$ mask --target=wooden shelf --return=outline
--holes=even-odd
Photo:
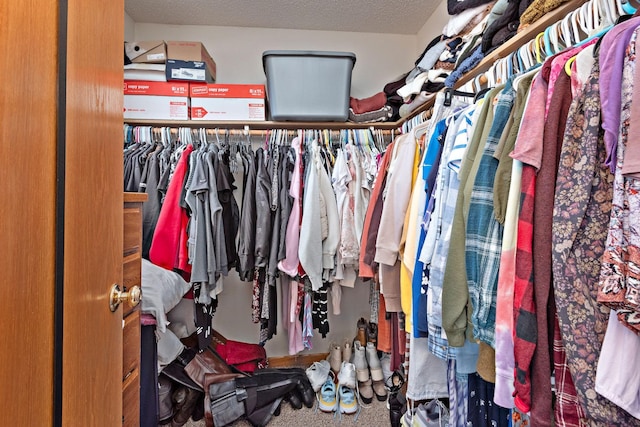
[[[286,122],[264,121],[241,122],[239,121],[214,121],[192,120],[129,120],[125,119],[124,123],[136,126],[164,126],[177,127],[200,128],[242,129],[246,126],[251,130],[292,129],[290,130],[305,129],[368,129],[372,127],[376,129],[389,130],[396,129],[402,125],[402,121],[396,122],[364,123],[342,122]]]
[[[264,121],[247,122],[229,121],[205,121],[195,120],[175,121],[153,120],[124,120],[126,124],[142,126],[160,126],[204,128],[242,129],[248,126],[252,130],[291,129],[329,129],[333,130],[350,129],[367,129],[371,128],[385,130],[395,130],[401,128],[405,122],[430,109],[435,102],[435,96],[406,117],[394,122],[359,123],[347,122],[286,122]],[[460,87],[471,80],[476,76],[487,71],[497,60],[505,57],[533,39],[546,28],[565,17],[568,13],[576,9],[589,0],[571,0],[546,14],[489,54],[473,69],[461,77],[455,84],[455,89]]]

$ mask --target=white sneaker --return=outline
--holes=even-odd
[[[315,393],[317,393],[321,388],[326,381],[329,376],[330,368],[330,363],[326,360],[320,360],[322,361],[315,362],[309,367],[305,371]]]
[[[344,385],[352,389],[356,389],[356,372],[355,365],[352,363],[343,361],[340,370],[338,374],[338,385]]]
[[[345,385],[340,385],[338,390],[339,398],[339,407],[340,413],[349,414],[354,414],[358,409],[358,405],[357,398],[353,389],[348,387]]]
[[[317,393],[318,407],[321,411],[326,412],[335,412],[338,408],[338,397],[337,393],[336,386],[332,379],[328,378],[326,382],[321,386],[321,390]]]

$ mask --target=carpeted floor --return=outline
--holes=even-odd
[[[280,415],[275,417],[268,423],[268,427],[317,427],[338,425],[343,426],[378,427],[385,427],[390,425],[389,416],[389,412],[386,406],[386,402],[381,402],[374,398],[373,402],[367,407],[362,407],[356,421],[356,415],[349,415],[330,413],[325,413],[320,411],[316,411],[315,407],[309,409],[303,406],[303,409],[295,410],[287,403],[283,403]],[[204,419],[198,422],[190,421],[184,427],[205,427]],[[246,421],[238,421],[231,426],[236,427],[250,427],[251,425]]]

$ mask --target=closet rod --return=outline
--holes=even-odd
[[[133,126],[173,127],[202,128],[237,129],[243,129],[248,126],[249,130],[262,130],[285,129],[291,130],[306,129],[350,130],[353,129],[367,129],[371,128],[383,130],[397,130],[401,123],[395,122],[358,123],[348,122],[287,122],[265,121],[246,122],[230,121],[213,121],[191,120],[143,120],[125,119],[124,123]]]
[[[488,55],[482,59],[478,65],[459,79],[454,86],[454,89],[458,89],[465,84],[486,71],[498,60],[514,52],[522,46],[534,39],[537,35],[551,25],[561,20],[569,13],[586,3],[589,0],[570,0],[570,1],[549,12],[527,27],[503,44],[498,47]],[[435,104],[435,96],[417,109],[403,120],[399,121],[400,126],[404,122],[429,109]]]

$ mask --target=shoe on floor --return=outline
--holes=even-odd
[[[340,371],[341,367],[342,359],[342,348],[339,344],[332,343],[330,349],[328,358],[330,366],[332,371],[336,374]]]
[[[353,363],[343,361],[340,370],[338,374],[338,385],[344,385],[352,389],[356,389],[356,369]]]
[[[319,409],[324,412],[334,412],[338,408],[338,404],[336,390],[336,386],[332,379],[333,378],[327,378],[326,382],[323,385],[317,395],[318,405]]]
[[[445,426],[449,424],[449,417],[450,419],[449,411],[445,405],[438,399],[434,399],[425,404],[420,404],[417,409],[414,417],[415,419],[415,425],[422,427],[428,427]]]
[[[414,427],[416,426],[415,421],[415,416],[410,409],[406,409],[408,410],[402,415],[400,423],[401,427]]]
[[[389,379],[392,375],[393,372],[391,371],[390,366],[391,358],[389,353],[387,353],[383,352],[381,357],[380,358],[381,368],[383,372],[384,381],[386,386],[388,390],[389,389],[388,384]]]
[[[339,408],[341,413],[348,414],[352,414],[356,412],[358,408],[358,405],[354,390],[346,385],[339,385]]]
[[[368,364],[366,359],[365,348],[361,345],[359,341],[354,341],[354,352],[353,361],[356,371],[356,376],[358,383],[358,390],[361,398],[364,403],[367,404],[371,403],[373,399],[373,395],[372,382],[370,377]]]
[[[320,360],[322,361],[315,362],[309,367],[305,371],[308,378],[315,393],[317,393],[326,381],[329,376],[330,370],[330,366],[329,361],[325,360]]]
[[[387,390],[385,387],[384,376],[381,363],[378,357],[377,350],[373,343],[369,342],[366,346],[366,355],[367,361],[371,375],[373,391],[379,401],[383,401],[386,400],[387,394]]]
[[[342,361],[351,362],[352,357],[353,347],[352,343],[348,340],[345,340],[345,341],[342,347]]]
[[[302,408],[302,402],[300,397],[297,392],[297,391],[294,390],[287,394],[284,399],[290,403],[293,409],[297,410]]]
[[[360,342],[362,346],[365,346],[368,340],[367,339],[367,335],[368,323],[364,318],[360,318],[357,322],[357,332],[355,340]]]
[[[406,400],[403,394],[398,390],[397,391],[393,391],[389,394],[387,402],[387,406],[389,410],[390,421],[391,427],[400,427],[402,422],[403,414],[406,410]]]

